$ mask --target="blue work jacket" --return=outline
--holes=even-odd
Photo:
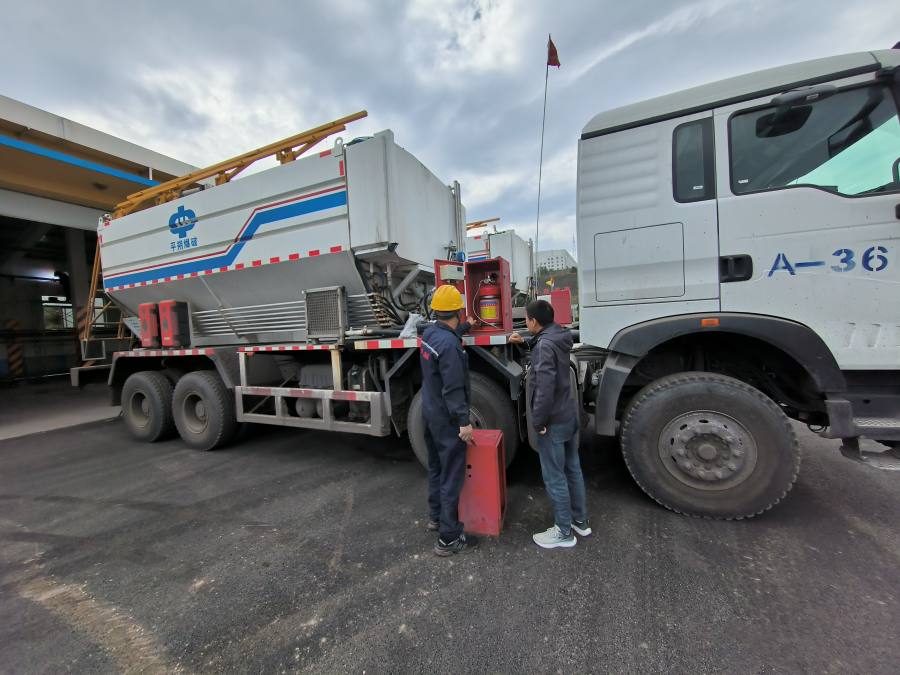
[[[420,352],[420,360],[422,376],[423,413],[427,424],[430,420],[447,423],[460,427],[467,426],[470,422],[469,414],[470,390],[468,367],[468,357],[463,347],[459,332],[439,321],[425,329],[422,338]]]

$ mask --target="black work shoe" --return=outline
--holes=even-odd
[[[442,557],[447,557],[455,554],[468,552],[478,546],[478,540],[475,536],[462,534],[456,540],[446,543],[440,538],[434,548],[435,555]]]
[[[426,525],[426,531],[439,531],[439,520],[429,519]]]

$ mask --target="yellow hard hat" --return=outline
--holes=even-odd
[[[430,305],[432,310],[439,311],[446,311],[448,312],[461,310],[464,306],[462,295],[456,287],[448,284],[445,284],[438,287],[434,293]]]

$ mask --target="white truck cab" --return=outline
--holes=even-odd
[[[626,460],[637,482],[660,503],[686,514],[744,518],[771,507],[787,493],[799,469],[799,450],[788,417],[807,423],[828,437],[844,439],[844,454],[882,468],[900,468],[895,442],[900,442],[900,311],[896,296],[900,275],[900,49],[837,56],[751,73],[602,113],[588,122],[579,140],[577,215],[582,342],[604,353],[585,397],[594,408],[598,434],[620,434]],[[857,443],[862,435],[893,447],[884,453],[861,453]]]

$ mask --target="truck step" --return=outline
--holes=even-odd
[[[864,464],[873,468],[891,471],[900,471],[900,448],[896,447],[888,447],[883,451],[872,451],[862,450],[858,438],[844,439],[840,449],[842,454],[846,457]]]
[[[854,418],[853,422],[859,435],[875,440],[900,440],[900,419],[894,418],[859,417],[861,418]]]
[[[900,429],[900,419],[894,418],[884,418],[863,417],[859,418],[854,418],[854,421],[857,426],[861,428],[883,428]]]

